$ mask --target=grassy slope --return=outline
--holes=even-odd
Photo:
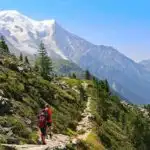
[[[93,116],[93,130],[89,135],[86,140],[87,141],[82,141],[76,149],[95,150],[111,149],[114,150],[135,150],[135,149],[139,150],[144,149],[142,150],[147,150],[150,148],[148,142],[149,144],[148,139],[150,138],[149,134],[143,135],[138,131],[145,132],[149,132],[149,130],[147,131],[146,127],[150,125],[150,119],[142,115],[144,114],[139,110],[137,106],[131,104],[127,105],[126,103],[122,103],[118,97],[113,95],[109,95],[106,90],[102,87],[100,89],[100,94],[98,98],[97,93],[97,89],[93,83],[93,81],[90,81],[84,80],[88,85],[87,91],[87,95],[91,97],[92,98],[91,107],[92,112]],[[72,85],[77,84],[78,80],[73,80],[68,79],[64,80],[69,84]],[[139,125],[133,123],[135,122],[138,117],[139,119]],[[135,126],[138,127],[136,130],[137,133],[135,133]],[[135,140],[135,135],[137,136]],[[105,120],[106,115],[107,119]]]
[[[37,139],[36,124],[36,119],[38,111],[42,108],[45,102],[46,102],[52,105],[54,113],[53,118],[53,122],[54,132],[67,133],[67,128],[74,129],[77,123],[80,118],[80,115],[83,110],[85,106],[85,101],[80,101],[80,96],[70,88],[61,88],[65,85],[58,85],[45,80],[37,73],[33,71],[27,71],[22,72],[22,73],[18,71],[17,66],[20,66],[22,64],[14,58],[10,57],[6,57],[3,59],[1,59],[0,72],[0,84],[1,96],[8,99],[7,103],[4,106],[0,100],[0,125],[2,126],[1,131],[3,128],[7,129],[11,129],[12,133],[11,137],[15,138],[22,143],[35,143]],[[6,143],[10,137],[7,131],[2,131],[0,134],[0,141]],[[24,69],[26,67],[22,65]]]
[[[53,63],[54,67],[54,71],[58,74],[66,76],[71,75],[73,74],[71,73],[76,73],[77,76],[81,78],[83,78],[84,72],[79,66],[72,62],[67,60],[63,60],[59,59],[61,60],[54,60]]]
[[[99,148],[103,149],[102,146],[116,150],[129,150],[140,149],[135,143],[139,142],[137,141],[138,138],[143,142],[145,149],[146,150],[150,148],[146,139],[150,138],[148,133],[146,138],[145,136],[145,141],[140,139],[142,139],[143,138],[141,134],[136,133],[137,137],[138,137],[137,139],[134,139],[134,130],[135,126],[134,121],[138,118],[140,119],[140,123],[145,122],[142,127],[139,124],[139,129],[144,132],[148,130],[145,130],[146,126],[149,126],[149,118],[143,116],[143,114],[138,108],[136,105],[128,105],[121,103],[120,99],[118,97],[109,95],[103,88],[100,88],[100,94],[98,98],[97,94],[97,90],[93,83],[92,89],[88,92],[89,94],[92,98],[91,108],[94,119],[93,123],[94,123],[93,133],[87,138],[87,143],[98,146],[98,144],[93,144],[98,141],[99,141]],[[95,148],[91,148],[91,150],[97,149],[97,147],[93,147]],[[108,116],[106,120],[105,121],[104,116]]]
[[[132,150],[136,149],[134,143],[132,142],[136,142],[132,139],[133,129],[133,122],[140,113],[136,106],[131,105],[130,107],[122,104],[119,99],[115,96],[110,96],[102,86],[100,90],[99,96],[97,96],[97,89],[92,81],[74,79],[66,78],[57,78],[55,81],[51,82],[45,80],[37,73],[31,70],[30,72],[27,67],[27,70],[23,64],[14,58],[10,57],[6,57],[0,60],[0,96],[7,98],[6,103],[0,102],[0,142],[4,143],[8,141],[10,137],[16,138],[20,143],[36,143],[37,139],[36,117],[38,112],[46,102],[52,105],[54,113],[53,116],[54,123],[54,127],[53,131],[57,133],[69,134],[67,131],[74,130],[78,122],[81,118],[81,112],[85,109],[86,99],[81,101],[81,96],[78,92],[83,82],[89,84],[85,94],[92,98],[91,108],[93,116],[93,131],[88,137],[86,141],[80,143],[78,149],[83,149],[92,150],[108,148],[120,150]],[[25,70],[24,72],[19,72],[17,67],[21,65]],[[107,115],[107,120],[104,119],[104,115]],[[147,123],[148,125],[148,119],[144,118]],[[7,129],[11,129],[8,132]]]

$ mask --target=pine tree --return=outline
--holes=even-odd
[[[74,72],[72,75],[73,80],[74,79],[76,79],[76,74]]]
[[[106,92],[108,92],[109,94],[110,90],[109,84],[107,80],[104,80],[105,84],[105,88]]]
[[[29,61],[27,56],[25,56],[25,63],[28,64],[29,64]]]
[[[101,86],[101,81],[100,81],[95,77],[93,77],[93,83],[96,90],[96,94],[97,100],[100,96]]]
[[[105,82],[106,81],[101,80],[100,82],[101,88],[105,90],[106,89]]]
[[[9,48],[8,47],[5,41],[3,36],[1,36],[0,41],[0,49],[1,49],[3,53],[10,54]]]
[[[41,41],[40,47],[38,53],[39,55],[38,60],[39,64],[39,68],[41,75],[44,79],[49,79],[53,77],[51,76],[50,78],[50,75],[52,75],[52,62],[50,58],[47,53],[47,52],[43,43]]]
[[[19,56],[20,61],[23,61],[23,56],[21,52],[20,54],[20,58]]]
[[[85,79],[87,80],[91,80],[91,75],[89,71],[87,69],[85,72]]]
[[[141,117],[140,113],[135,119],[133,123],[134,126],[132,134],[132,138],[130,139],[132,139],[134,144],[137,149],[141,149],[141,146],[142,148],[144,143],[143,142],[145,135],[145,133],[148,133],[149,131],[146,126],[149,124],[146,123],[145,125],[145,121],[143,117],[142,115]],[[148,141],[149,138],[145,139]]]

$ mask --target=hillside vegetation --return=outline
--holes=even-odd
[[[19,143],[37,143],[37,132],[36,121],[39,110],[43,107],[45,103],[49,103],[53,108],[54,113],[53,117],[54,123],[53,130],[56,134],[57,132],[66,134],[68,128],[75,129],[77,123],[81,116],[80,115],[83,110],[85,106],[86,100],[81,99],[80,95],[72,89],[62,81],[59,82],[55,80],[52,82],[45,80],[37,73],[32,70],[29,65],[25,65],[21,62],[17,60],[15,56],[1,56],[0,59],[0,132],[0,141],[4,143],[15,143],[16,141]],[[79,86],[80,86],[80,82],[78,82],[78,86],[74,87],[78,90]]]
[[[109,87],[107,81],[101,81],[94,79],[93,83],[88,93],[92,98],[91,107],[91,111],[94,117],[93,118],[93,133],[88,137],[90,138],[86,140],[89,142],[89,139],[94,138],[96,139],[96,144],[98,139],[100,139],[98,143],[102,143],[105,148],[108,149],[119,150],[117,149],[124,150],[135,150],[133,149],[140,150],[146,150],[150,149],[150,120],[146,110],[136,105],[131,105],[124,101],[121,101],[117,96],[113,95],[111,95]],[[93,145],[93,142],[91,141],[90,145]],[[98,148],[92,148],[93,150]]]
[[[7,52],[8,53],[1,53],[0,58],[0,143],[15,143],[17,144],[32,143],[36,144],[38,142],[37,115],[40,109],[47,103],[51,105],[53,109],[53,133],[59,133],[67,135],[71,137],[81,133],[84,131],[77,132],[76,127],[83,116],[81,115],[85,109],[89,96],[90,98],[90,110],[92,115],[90,118],[92,125],[92,130],[84,141],[82,140],[75,145],[68,145],[68,149],[73,150],[98,150],[102,149],[121,150],[146,150],[150,149],[150,123],[149,116],[145,113],[147,110],[143,108],[144,111],[141,111],[142,108],[135,105],[132,105],[120,100],[118,97],[112,94],[107,81],[98,80],[87,72],[86,71],[85,79],[79,79],[74,76],[70,77],[62,77],[44,78],[39,71],[32,67],[31,67],[29,63],[18,60],[16,57]]]
[[[66,76],[70,76],[74,73],[76,73],[76,77],[77,76],[81,78],[85,77],[84,76],[84,72],[79,66],[72,62],[67,60],[59,59],[57,60],[53,60],[53,63],[54,71],[57,75]]]

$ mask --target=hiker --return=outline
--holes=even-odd
[[[47,128],[46,130],[47,126],[47,120],[46,115],[44,111],[40,112],[40,114],[38,116],[38,127],[40,128],[41,134],[41,139],[43,144],[46,145],[45,136],[46,138],[46,132]]]
[[[46,129],[47,134],[49,134],[51,139],[52,137],[52,130],[51,132],[52,128],[51,130],[52,122],[52,110],[50,106],[51,105],[46,104],[44,110],[47,116],[47,121],[46,119],[47,123],[47,129],[46,127],[47,131]]]

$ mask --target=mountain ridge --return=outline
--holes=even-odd
[[[52,38],[51,38],[54,30],[53,29],[56,23],[54,20],[50,20],[38,21],[30,19],[30,18],[23,15],[16,11],[1,11],[0,14],[0,18],[1,18],[0,22],[1,34],[5,36],[8,41],[12,44],[18,49],[23,52],[26,52],[33,55],[34,54],[36,53],[40,42],[41,41],[45,42],[46,46],[46,47],[50,47],[48,52],[49,52],[50,55],[52,55],[65,59],[67,59],[59,50],[55,48],[55,51],[55,52],[51,50],[54,46],[55,47],[55,44]],[[48,41],[46,44],[45,40],[48,39]],[[48,44],[51,43],[51,45]]]
[[[16,13],[18,14],[20,12],[13,12],[13,15],[11,15],[11,11],[5,11],[5,13],[1,11],[0,14],[0,33],[5,36],[9,44],[13,46],[15,53],[15,48],[23,52],[34,54],[36,53],[41,40],[44,43],[49,55],[54,59],[62,59],[69,60],[75,63],[80,67],[85,70],[87,69],[93,74],[97,77],[102,79],[107,78],[111,86],[115,85],[119,88],[113,89],[125,97],[127,97],[131,102],[136,103],[149,103],[150,94],[147,89],[150,89],[150,79],[149,70],[148,70],[140,64],[137,63],[118,51],[114,48],[110,46],[99,45],[95,45],[62,28],[55,20],[49,21],[36,21],[29,18],[25,19],[21,23],[17,20],[22,19],[22,13],[20,18],[15,16]],[[9,22],[9,25],[7,21],[11,22],[11,25]]]
[[[144,67],[145,67],[146,70],[150,71],[150,59],[145,59],[147,60],[143,60],[138,63],[140,64]]]

